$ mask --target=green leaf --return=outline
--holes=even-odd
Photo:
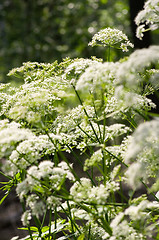
[[[49,233],[49,227],[43,227],[42,230],[42,235],[41,236],[43,237],[47,235],[51,232],[51,234],[59,232],[67,225],[63,223],[66,221],[64,220],[61,221],[57,223],[57,227],[55,229],[55,225],[54,222],[51,226],[51,230]]]
[[[38,228],[33,226],[31,226],[30,229],[31,231],[38,232]],[[27,230],[28,232],[28,228],[26,227],[27,228],[23,227],[22,228],[18,228],[18,229],[23,230]]]
[[[8,184],[8,182],[0,182],[0,184]],[[1,189],[1,188],[0,187],[0,189]]]
[[[0,206],[9,194],[9,191],[0,201]]]
[[[47,226],[45,226],[41,229],[42,233],[43,233],[49,230],[49,227]]]
[[[85,234],[84,233],[80,235],[77,240],[84,240],[85,236]]]

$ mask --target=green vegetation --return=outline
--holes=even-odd
[[[0,83],[0,158],[2,159],[1,172],[8,181],[1,183],[4,196],[0,202],[4,201],[14,187],[22,205],[23,213],[21,217],[22,225],[21,230],[28,230],[28,235],[23,240],[49,240],[53,239],[62,240],[66,239],[75,240],[142,240],[159,239],[159,178],[159,115],[151,112],[156,106],[148,95],[158,95],[159,59],[159,46],[155,45],[142,49],[136,50],[129,54],[127,53],[133,46],[126,34],[115,28],[108,27],[97,32],[89,44],[94,47],[98,45],[105,49],[106,60],[97,57],[83,58],[65,58],[59,63],[55,61],[51,63],[26,62],[20,67],[12,69],[9,73],[10,77],[22,79],[23,83],[18,87],[14,87],[9,84]],[[157,28],[159,27],[159,0],[147,0],[143,12],[139,14],[137,19],[138,27],[137,31],[141,39],[147,29],[141,25],[145,15],[147,21]],[[121,55],[126,51],[126,57],[115,60],[114,54],[119,50]],[[11,240],[19,240],[18,235]]]

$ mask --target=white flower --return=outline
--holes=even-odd
[[[25,179],[25,180],[17,184],[16,191],[17,195],[19,196],[20,200],[23,200],[26,195],[27,195],[31,188],[30,189],[30,185],[27,179]]]
[[[144,35],[143,32],[145,32],[145,25],[143,24],[141,25],[137,28],[136,33],[137,39],[138,37],[141,41]]]
[[[144,5],[143,11],[142,9],[138,14],[135,19],[136,24],[138,25],[137,32],[137,37],[141,39],[142,39],[143,35],[143,32],[147,31],[146,26],[150,25],[149,26],[148,30],[154,30],[158,28],[159,26],[159,0],[147,0]],[[143,25],[140,25],[141,24]]]
[[[1,121],[0,122],[0,157],[7,156],[11,153],[13,149],[15,149],[16,144],[26,139],[28,139],[33,136],[33,133],[28,129],[21,128],[21,125],[18,123],[14,122],[14,121],[9,123],[9,121],[7,120],[3,120]]]
[[[45,208],[46,208],[44,204],[39,198],[37,195],[33,194],[31,194],[31,195],[27,197],[26,204],[26,205],[30,207],[32,215],[36,216],[37,217],[41,216],[42,215],[43,215],[46,210]]]
[[[80,202],[82,201],[95,204],[105,204],[108,197],[109,197],[110,193],[115,191],[119,189],[119,185],[118,183],[114,181],[110,181],[106,182],[106,185],[101,184],[98,186],[92,186],[91,180],[86,178],[82,178],[81,177],[80,182],[75,182],[73,186],[71,187],[70,192],[70,193],[75,201],[76,202]]]
[[[159,118],[156,118],[156,119],[142,123],[141,123],[135,131],[132,136],[133,136],[131,140],[130,144],[126,153],[126,157],[125,158],[127,163],[131,161],[131,159],[135,159],[139,153],[144,151],[146,147],[147,152],[149,148],[150,149],[154,149],[156,156],[158,156],[159,150],[159,144],[158,146],[159,140]],[[152,160],[151,158],[151,163],[153,163]]]
[[[112,91],[115,77],[115,72],[116,72],[118,67],[118,63],[108,62],[104,63],[98,62],[97,63],[92,65],[87,68],[83,74],[82,74],[77,82],[76,87],[77,90],[94,92],[98,92],[98,91],[103,89],[106,91]]]
[[[106,28],[102,30],[101,30],[93,36],[92,41],[88,44],[93,47],[94,46],[105,46],[116,47],[116,45],[120,43],[120,44],[119,48],[123,50],[124,51],[128,51],[127,46],[133,47],[133,44],[129,41],[127,36],[121,31],[117,29]]]
[[[29,223],[31,219],[31,214],[30,210],[26,210],[23,214],[21,218],[22,224],[25,226],[27,226]]]
[[[123,111],[123,112],[127,110],[128,109],[135,109],[140,110],[142,111],[144,109],[150,110],[151,108],[155,108],[156,106],[152,101],[152,100],[146,97],[141,95],[134,92],[134,89],[130,90],[131,91],[126,90],[123,85],[116,86],[114,95],[115,96],[118,102],[117,106],[115,107],[119,110]],[[138,85],[137,83],[136,86]],[[129,82],[128,84],[130,84]]]
[[[76,201],[78,202],[83,201],[88,199],[91,188],[92,187],[90,179],[85,178],[81,178],[80,181],[81,182],[75,182],[71,188],[70,191],[70,193],[75,200]]]
[[[135,190],[141,187],[142,185],[141,179],[145,176],[144,170],[142,164],[138,162],[134,162],[136,163],[132,163],[127,170],[125,174],[126,178],[126,182]]]
[[[94,185],[90,190],[88,197],[89,199],[88,201],[93,203],[100,204],[105,204],[107,199],[109,196],[109,186],[106,186],[106,188],[103,184],[99,184],[101,185],[96,187]],[[115,187],[114,190],[115,192]]]
[[[53,169],[54,163],[50,161],[46,160],[47,161],[43,161],[39,164],[38,168],[39,172],[39,177],[43,178],[48,177],[53,173]]]
[[[150,46],[149,48],[145,48],[134,51],[128,58],[127,60],[121,63],[118,67],[116,74],[116,78],[118,79],[117,84],[121,84],[125,86],[127,88],[136,93],[139,92],[140,94],[140,90],[144,91],[141,83],[144,82],[145,84],[145,70],[146,68],[150,68],[153,64],[155,64],[159,62],[159,46]]]
[[[40,159],[42,154],[44,155],[51,154],[49,153],[53,154],[55,150],[55,147],[47,135],[42,135],[36,136],[32,134],[29,139],[22,141],[17,145],[16,150],[13,151],[8,159],[20,169],[25,169],[31,165],[32,163],[36,163],[38,159]]]
[[[51,197],[48,197],[46,201],[47,201],[47,205],[48,205],[50,209],[55,210],[53,209],[61,204],[61,199],[57,197],[53,196],[49,196]]]
[[[100,149],[96,151],[95,151],[90,158],[85,160],[84,171],[88,169],[89,167],[94,166],[95,166],[101,162],[103,158],[103,154],[101,149]]]
[[[65,81],[65,79],[70,79],[71,81],[70,83],[74,85],[75,85],[76,81],[79,77],[85,70],[87,67],[91,66],[95,66],[95,64],[98,64],[100,60],[96,59],[94,60],[90,59],[86,59],[80,58],[81,59],[76,59],[66,68],[65,72],[62,76],[62,77]]]

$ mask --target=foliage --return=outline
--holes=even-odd
[[[159,155],[159,115],[155,116],[149,111],[156,107],[148,95],[157,93],[158,88],[159,46],[151,46],[147,49],[136,50],[128,56],[116,62],[110,62],[111,47],[118,48],[122,39],[128,48],[133,46],[122,31],[107,28],[96,35],[95,40],[102,40],[106,46],[108,55],[107,62],[95,57],[89,58],[64,59],[59,65],[57,61],[51,64],[32,62],[25,62],[22,67],[11,70],[9,76],[24,78],[24,83],[18,89],[7,84],[1,84],[0,139],[0,156],[3,161],[2,167],[3,174],[9,178],[2,188],[6,194],[1,203],[14,186],[23,208],[23,213],[21,218],[24,230],[28,230],[29,235],[22,239],[48,239],[74,239],[81,240],[85,239],[110,240],[121,239],[134,240],[159,239],[158,223],[159,211],[159,201],[158,196],[159,186],[158,181],[159,169],[158,165]],[[110,44],[107,39],[103,39],[103,31],[106,36],[111,33]],[[145,188],[145,194],[140,193],[141,187]],[[12,240],[20,239],[18,237],[13,237]],[[123,192],[125,187],[128,193]],[[99,43],[95,41],[93,45]]]
[[[127,0],[120,1],[112,0],[97,0],[93,1],[89,0],[82,0],[78,1],[74,0],[38,0],[34,1],[28,0],[2,0],[0,4],[1,15],[0,18],[1,31],[0,46],[0,72],[4,74],[0,76],[0,83],[5,81],[7,72],[12,68],[18,66],[27,61],[52,62],[58,59],[59,61],[68,56],[72,58],[79,57],[85,57],[96,56],[105,58],[105,50],[102,48],[90,48],[87,45],[91,38],[98,30],[109,26],[119,28],[121,30],[125,29],[126,33],[130,33],[129,27],[128,8]]]

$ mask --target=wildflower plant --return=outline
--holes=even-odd
[[[147,0],[144,5],[144,9],[139,12],[135,19],[135,23],[136,23],[138,27],[137,26],[136,36],[140,39],[142,39],[144,35],[144,32],[151,30],[153,30],[158,29],[159,25],[159,1],[157,0]]]
[[[159,167],[158,163],[159,157],[159,116],[152,117],[151,109],[155,108],[153,101],[149,98],[149,94],[155,94],[158,89],[158,67],[159,51],[158,46],[152,46],[147,49],[137,50],[125,58],[117,62],[103,61],[94,57],[90,59],[64,59],[60,64],[56,62],[50,64],[25,62],[22,67],[11,70],[9,76],[24,78],[24,82],[20,87],[14,88],[8,85],[1,84],[0,89],[2,94],[0,98],[1,105],[0,110],[0,141],[1,173],[8,179],[0,189],[6,192],[0,202],[2,203],[14,187],[22,205],[23,212],[21,219],[24,230],[28,230],[29,235],[24,238],[30,240],[36,239],[47,240],[53,239],[102,240],[107,239],[111,240],[120,239],[159,239],[158,222],[159,213],[158,209],[159,205],[158,193],[159,189]],[[110,47],[118,47],[125,51],[128,46],[133,47],[126,35],[116,29],[107,28],[100,31],[94,36],[90,45],[100,44]],[[141,186],[146,194],[139,193]],[[19,239],[18,236],[11,239]]]

